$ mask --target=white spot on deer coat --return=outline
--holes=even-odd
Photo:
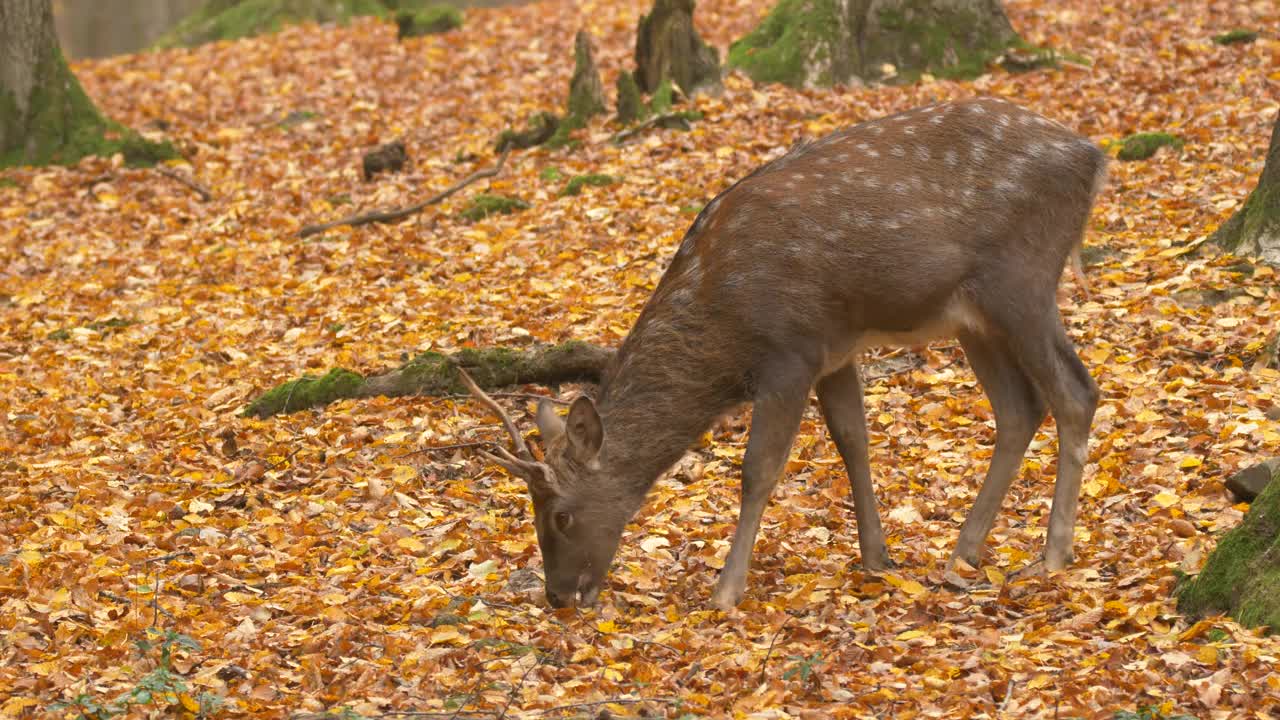
[[[894,145],[891,149],[891,155],[897,158],[901,158],[905,157],[905,149],[900,145]]]

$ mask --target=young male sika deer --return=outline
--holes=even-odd
[[[596,401],[580,396],[563,422],[545,402],[536,417],[547,447],[544,463],[532,458],[509,417],[474,385],[471,390],[502,417],[518,451],[488,457],[528,482],[545,570],[546,598],[555,607],[593,604],[608,572],[625,525],[641,507],[651,486],[720,415],[745,400],[755,404],[743,465],[740,518],[711,602],[722,609],[735,606],[743,596],[753,545],[768,497],[782,472],[812,389],[848,471],[864,568],[883,569],[889,561],[870,474],[858,354],[865,346],[921,343],[934,338],[957,337],[990,401],[998,426],[993,459],[952,556],[975,566],[1001,503],[1048,408],[1057,420],[1060,455],[1043,565],[1053,571],[1070,563],[1079,488],[1098,391],[1063,330],[1056,305],[1056,289],[1067,259],[1077,254],[1092,203],[1104,177],[1105,157],[1090,140],[1006,101],[977,99],[924,107],[859,124],[796,148],[751,173],[711,201],[693,222],[658,286],[605,373]]]

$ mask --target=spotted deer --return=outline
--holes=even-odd
[[[927,106],[861,123],[796,147],[727,188],[702,209],[605,373],[595,399],[577,397],[563,420],[544,402],[535,417],[547,450],[537,461],[505,412],[472,384],[472,391],[502,417],[517,446],[488,457],[528,483],[544,566],[546,599],[554,607],[594,604],[627,524],[655,482],[721,414],[746,401],[755,405],[742,467],[741,514],[712,598],[715,607],[733,608],[743,597],[754,542],[768,498],[784,467],[812,390],[848,471],[863,567],[876,571],[891,563],[873,494],[858,356],[867,346],[918,344],[935,338],[957,338],[992,406],[997,428],[993,459],[951,557],[974,566],[1027,447],[1050,409],[1058,422],[1059,458],[1043,563],[1051,571],[1070,564],[1079,489],[1098,390],[1063,329],[1057,307],[1056,289],[1068,258],[1076,260],[1090,210],[1105,174],[1105,157],[1094,143],[1052,121],[1005,101],[984,98]]]

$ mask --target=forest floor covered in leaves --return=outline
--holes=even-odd
[[[71,169],[9,170],[0,179],[0,716],[55,716],[50,703],[82,696],[105,702],[154,679],[161,652],[136,645],[153,627],[183,635],[168,664],[188,687],[130,712],[193,711],[223,699],[222,715],[273,717],[345,707],[366,718],[394,711],[438,712],[440,717],[555,717],[599,711],[590,701],[651,699],[612,707],[615,713],[747,717],[1102,717],[1144,705],[1203,718],[1272,717],[1280,705],[1279,642],[1220,618],[1189,624],[1169,597],[1178,571],[1195,572],[1217,536],[1243,516],[1221,485],[1233,470],[1280,452],[1280,429],[1264,415],[1280,401],[1280,377],[1263,352],[1280,310],[1277,273],[1208,252],[1197,243],[1241,203],[1260,171],[1280,85],[1280,41],[1218,46],[1210,36],[1235,28],[1280,28],[1274,2],[1010,1],[1006,8],[1025,39],[1087,56],[1092,65],[906,86],[797,91],[728,75],[723,96],[697,99],[693,131],[653,129],[618,147],[606,120],[592,121],[576,149],[517,151],[500,174],[401,224],[336,230],[300,241],[297,229],[362,209],[411,203],[493,163],[493,138],[535,111],[560,109],[568,86],[575,30],[594,32],[606,87],[630,62],[635,24],[646,3],[562,2],[470,12],[462,30],[397,44],[394,25],[366,19],[344,28],[297,27],[266,38],[78,63],[73,68],[105,113],[138,129],[162,128],[187,154],[211,201],[161,173],[92,158]],[[735,522],[746,416],[723,425],[660,483],[628,532],[598,609],[552,613],[541,600],[538,554],[524,485],[464,449],[432,454],[427,447],[504,438],[494,418],[466,399],[361,400],[259,421],[238,415],[248,400],[281,381],[339,366],[367,373],[396,365],[404,353],[578,338],[609,345],[620,342],[701,204],[795,140],[923,103],[982,94],[1008,97],[1106,144],[1135,131],[1171,131],[1187,142],[1144,161],[1114,164],[1086,238],[1090,299],[1069,274],[1059,295],[1065,324],[1102,389],[1077,528],[1075,566],[1061,575],[1008,579],[1042,550],[1056,453],[1052,422],[1043,428],[997,522],[980,582],[965,592],[944,585],[943,568],[992,452],[993,416],[955,342],[915,350],[918,362],[867,384],[872,463],[895,572],[862,574],[844,467],[814,405],[764,521],[746,599],[735,612],[710,611],[707,600]],[[695,17],[706,38],[721,49],[750,30],[768,7],[758,0],[706,0]],[[361,181],[360,154],[402,136],[412,159],[407,172]],[[480,190],[522,198],[531,209],[470,222],[456,216]],[[561,197],[570,176],[607,173],[620,181]],[[505,399],[527,429],[528,408]]]

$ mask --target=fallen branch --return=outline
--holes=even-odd
[[[556,706],[538,711],[543,715],[568,710],[596,707],[604,705],[616,704],[620,705],[650,703],[677,703],[680,699],[672,697],[659,697],[655,698],[618,698],[596,701],[573,703]]]
[[[655,116],[631,128],[616,133],[611,139],[614,144],[618,144],[646,130],[656,126],[671,127],[677,127],[684,130],[689,130],[691,126],[688,114],[684,112],[674,112]]]
[[[468,397],[454,366],[463,368],[485,389],[534,383],[549,385],[575,381],[598,382],[615,350],[579,341],[569,341],[555,346],[535,346],[526,350],[503,348],[467,349],[448,355],[437,352],[423,352],[397,368],[367,377],[338,367],[321,377],[307,376],[281,384],[252,401],[245,410],[245,415],[263,417],[323,406],[340,399],[381,396],[392,397],[423,395]]]
[[[341,226],[358,226],[373,223],[384,223],[393,222],[417,213],[427,207],[441,202],[477,180],[495,176],[501,171],[510,152],[509,148],[501,154],[495,166],[475,172],[441,192],[421,202],[402,208],[373,211],[368,213],[350,216],[329,223],[307,225],[300,229],[298,235],[303,238]]]
[[[211,191],[206,187],[192,178],[164,165],[157,165],[153,168],[159,173],[184,185],[198,194],[204,202],[208,202],[214,199]]]

